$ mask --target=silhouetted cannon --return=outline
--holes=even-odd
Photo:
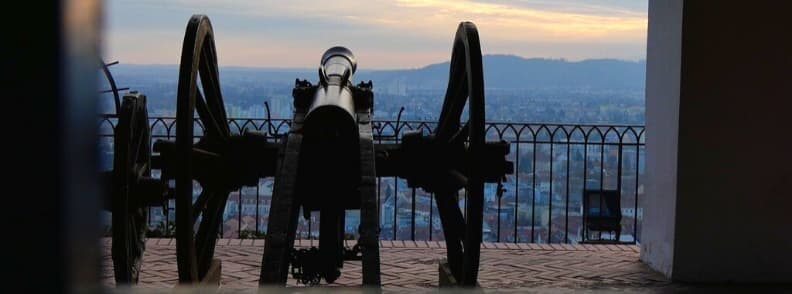
[[[482,236],[483,191],[485,182],[500,182],[514,168],[505,158],[509,151],[508,142],[485,142],[484,90],[481,53],[476,26],[468,22],[459,24],[453,46],[448,88],[436,129],[429,134],[409,131],[398,144],[375,144],[372,132],[372,110],[374,99],[371,82],[352,83],[358,62],[351,51],[343,47],[332,47],[321,58],[317,84],[297,79],[293,91],[294,111],[288,132],[273,143],[266,135],[254,132],[231,133],[221,93],[213,31],[209,19],[202,15],[195,15],[189,20],[183,43],[179,75],[175,141],[159,141],[154,144],[155,158],[152,165],[162,170],[163,181],[175,179],[177,258],[180,282],[218,281],[221,268],[219,260],[212,257],[228,194],[248,185],[256,185],[261,177],[275,177],[260,276],[261,285],[285,285],[289,272],[303,283],[316,284],[322,279],[331,282],[338,278],[346,256],[343,245],[345,210],[360,209],[359,239],[355,248],[362,263],[362,283],[368,286],[380,285],[379,222],[376,194],[377,177],[399,177],[407,179],[408,185],[434,192],[447,244],[448,262],[440,266],[443,284],[474,286],[477,280],[480,244]],[[312,211],[319,211],[320,219],[319,248],[295,250],[294,242],[300,210],[307,219]],[[464,217],[457,203],[459,189],[466,189],[468,198]],[[469,117],[463,124],[461,118],[466,104]],[[194,194],[195,181],[202,187],[198,196]],[[203,127],[204,133],[193,132],[197,123]]]
[[[324,52],[319,69],[319,82],[315,86],[306,81],[296,81],[295,96],[295,106],[300,113],[305,112],[302,128],[302,143],[299,148],[299,155],[296,173],[296,188],[293,195],[301,205],[305,217],[309,218],[312,211],[320,211],[320,234],[318,254],[312,255],[305,251],[300,251],[291,254],[302,254],[299,259],[319,265],[314,271],[309,267],[298,268],[292,271],[302,280],[318,282],[319,276],[332,283],[340,274],[340,269],[343,265],[343,245],[345,209],[361,209],[361,196],[357,190],[361,180],[360,140],[358,110],[367,113],[371,106],[370,84],[351,85],[351,80],[356,68],[356,60],[351,51],[342,47],[334,47]],[[296,131],[294,123],[301,124],[296,116],[291,129]],[[271,277],[263,275],[263,282]]]
[[[379,231],[376,198],[376,177],[396,176],[406,178],[409,186],[435,193],[447,243],[448,262],[441,267],[441,276],[446,277],[444,284],[472,286],[476,284],[482,231],[483,187],[485,182],[498,182],[514,168],[505,158],[510,146],[505,142],[485,142],[483,79],[480,48],[475,26],[468,22],[460,24],[454,44],[448,89],[437,128],[430,134],[409,131],[398,144],[373,144],[371,112],[374,103],[371,81],[353,86],[351,80],[357,65],[354,55],[347,48],[335,47],[327,50],[322,58],[317,85],[298,79],[293,92],[295,110],[285,149],[285,154],[276,178],[260,280],[260,284],[285,284],[290,260],[293,274],[305,282],[316,283],[322,278],[331,283],[339,276],[343,261],[342,241],[345,209],[360,209],[361,221],[359,228],[360,237],[356,246],[361,252],[363,285],[380,285],[378,241]],[[298,251],[299,268],[295,269],[293,247],[299,206],[307,218],[311,211],[320,210],[319,249]],[[457,204],[458,191],[463,188],[468,192],[468,209],[464,218]],[[469,116],[467,122],[461,124],[461,116],[467,103]]]
[[[139,276],[143,255],[147,230],[147,217],[148,207],[162,205],[173,194],[164,182],[151,176],[152,168],[151,139],[145,95],[136,91],[130,91],[122,96],[119,92],[128,88],[117,88],[109,67],[118,62],[106,63],[100,60],[100,67],[110,88],[99,92],[113,94],[115,114],[105,114],[105,121],[111,124],[114,130],[113,143],[113,166],[111,170],[103,172],[101,176],[105,192],[104,209],[112,213],[110,226],[112,242],[111,252],[114,268],[114,277],[117,285],[137,283]],[[110,118],[116,118],[114,125]]]
[[[374,149],[371,126],[371,110],[373,99],[370,82],[353,85],[352,80],[357,64],[356,58],[348,49],[341,47],[332,47],[323,54],[319,70],[319,81],[315,86],[306,80],[297,80],[293,91],[295,111],[286,142],[284,153],[276,179],[260,280],[261,284],[284,284],[287,278],[288,266],[292,262],[292,274],[305,283],[316,283],[322,278],[331,283],[339,276],[344,259],[343,239],[345,211],[349,209],[361,209],[360,239],[357,246],[361,251],[364,272],[363,276],[364,284],[379,285],[378,226],[375,185]],[[319,211],[320,220],[319,250],[294,251],[293,246],[299,207],[308,219],[312,211]],[[300,260],[302,266],[294,267],[294,260]]]
[[[112,246],[111,250],[116,284],[121,285],[137,282],[145,247],[145,236],[147,229],[147,207],[161,205],[167,198],[169,191],[164,183],[157,179],[151,177],[150,133],[145,96],[134,91],[117,99],[115,116],[117,120],[114,130],[113,147],[114,157],[112,170],[104,172],[103,179],[106,194],[105,209],[112,213]]]

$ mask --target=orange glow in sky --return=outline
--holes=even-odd
[[[220,65],[275,67],[315,67],[320,54],[329,46],[344,45],[355,51],[362,66],[369,68],[410,68],[448,60],[456,27],[460,21],[473,21],[479,29],[484,54],[511,54],[529,57],[562,58],[577,60],[589,58],[611,58],[635,60],[645,58],[647,23],[646,1],[619,0],[601,1],[566,0],[479,1],[467,0],[426,0],[360,1],[355,0],[315,1],[300,0],[280,1],[239,0],[235,1],[185,0],[145,0],[133,1],[111,0],[106,3],[105,56],[127,63],[177,64],[185,25],[190,15],[197,13],[207,14],[213,20]]]

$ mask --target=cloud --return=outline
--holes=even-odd
[[[123,61],[139,63],[176,63],[186,19],[194,12],[210,15],[216,31],[220,63],[231,65],[314,67],[319,54],[327,47],[340,44],[350,46],[369,67],[415,67],[448,59],[453,36],[459,21],[467,20],[475,22],[479,29],[485,53],[504,53],[535,57],[559,57],[571,59],[602,57],[635,59],[644,57],[647,21],[644,1],[613,0],[590,3],[579,0],[552,1],[546,0],[483,1],[463,0],[424,0],[367,1],[341,0],[320,2],[304,0],[279,1],[241,0],[179,0],[159,1],[145,0],[133,1],[111,0],[108,5],[108,34],[112,34],[107,43],[108,53]]]
[[[528,41],[545,40],[578,42],[582,40],[605,40],[614,41],[638,40],[645,38],[646,24],[646,17],[635,14],[601,15],[551,11],[499,3],[481,2],[461,0],[396,0],[396,5],[400,7],[400,12],[392,13],[382,13],[376,18],[369,18],[368,24],[399,27],[412,30],[418,33],[427,33],[432,34],[443,33],[461,20],[472,20],[480,27],[488,30],[487,38],[495,40],[524,40]]]

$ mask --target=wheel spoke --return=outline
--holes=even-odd
[[[459,127],[463,110],[467,100],[467,83],[465,67],[455,53],[452,57],[451,67],[449,75],[449,83],[437,127],[435,131],[437,138],[442,142],[447,141],[450,136],[456,132]]]
[[[201,192],[192,207],[192,211],[194,212],[193,217],[193,223],[197,222],[199,216],[202,215],[199,213],[205,210],[203,209],[207,206],[206,205],[210,198],[212,198],[213,194],[209,191],[205,189],[201,191]]]
[[[445,238],[448,262],[455,279],[460,282],[462,278],[463,254],[462,239],[464,232],[464,219],[456,201],[457,197],[456,192],[437,192],[435,199],[437,205]]]
[[[217,64],[216,57],[214,51],[213,39],[211,42],[205,42],[201,52],[201,60],[199,63],[199,72],[201,79],[201,84],[206,98],[205,102],[214,119],[214,123],[219,127],[221,138],[227,138],[230,134],[225,109],[219,84]]]
[[[196,98],[195,102],[196,110],[203,125],[208,138],[216,140],[221,139],[226,137],[226,135],[223,131],[221,126],[218,125],[218,121],[213,114],[205,99],[200,90],[196,89]]]
[[[223,222],[223,214],[229,194],[226,191],[221,193],[207,193],[214,196],[210,198],[206,206],[203,210],[202,217],[196,237],[196,249],[198,256],[198,266],[199,278],[203,279],[208,269],[214,254],[215,246],[218,235],[218,230]]]
[[[469,135],[470,123],[468,122],[461,128],[448,140],[448,144],[454,146],[460,144],[464,144]]]

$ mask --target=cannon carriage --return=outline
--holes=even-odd
[[[207,16],[195,15],[189,20],[185,34],[179,70],[175,141],[160,140],[154,143],[154,155],[143,153],[152,162],[146,167],[161,169],[161,177],[151,190],[134,189],[140,196],[135,199],[148,199],[145,193],[175,199],[177,256],[179,281],[183,283],[218,281],[222,263],[214,257],[214,249],[229,193],[245,186],[256,185],[262,177],[275,177],[259,283],[263,285],[285,285],[290,273],[303,283],[316,284],[322,279],[331,283],[340,276],[346,254],[343,245],[344,222],[346,210],[360,209],[359,238],[355,247],[362,264],[362,285],[380,286],[379,221],[376,194],[376,178],[387,176],[405,178],[409,186],[435,193],[447,246],[447,262],[439,267],[448,284],[475,287],[478,275],[485,182],[500,182],[513,171],[512,163],[505,160],[510,145],[505,141],[489,142],[485,140],[484,90],[482,60],[477,29],[473,23],[463,22],[458,27],[453,45],[448,87],[437,127],[430,135],[417,132],[405,134],[400,143],[382,144],[375,143],[372,130],[372,112],[375,102],[372,81],[353,83],[358,61],[348,48],[332,47],[321,56],[317,83],[297,79],[293,91],[294,111],[289,130],[278,142],[271,142],[266,135],[250,131],[234,134],[229,129],[222,95],[212,26]],[[294,243],[300,211],[307,217],[313,211],[320,211],[319,247],[308,250],[295,250]],[[468,202],[464,216],[457,203],[459,189],[467,189]],[[200,194],[194,198],[194,181],[202,187]],[[194,132],[195,122],[202,124],[204,134]],[[148,132],[147,127],[135,126],[135,132]],[[171,180],[176,183],[172,189],[163,184]],[[115,267],[124,266],[124,262],[114,260]],[[463,123],[463,116],[466,106],[468,118]],[[115,153],[116,161],[126,154]],[[114,226],[113,245],[117,241]]]

